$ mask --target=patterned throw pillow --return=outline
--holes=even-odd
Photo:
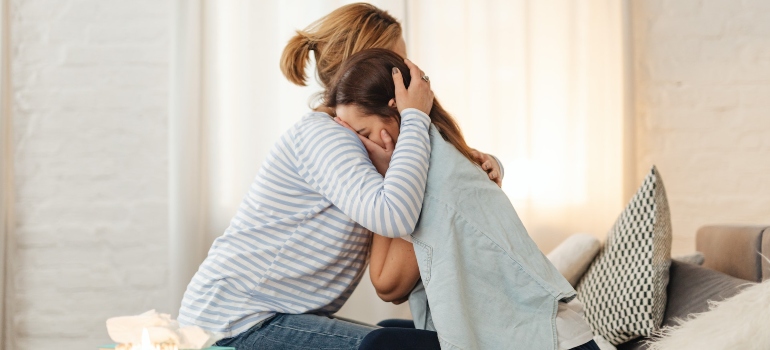
[[[641,336],[649,336],[661,326],[666,304],[666,291],[669,275],[671,243],[672,239],[669,208],[662,180],[654,165],[639,189],[613,226],[601,251],[589,268],[577,288],[578,295],[585,306],[585,317],[596,333],[616,345]]]

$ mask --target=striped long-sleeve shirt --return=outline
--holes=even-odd
[[[430,154],[429,117],[416,109],[407,109],[402,112],[401,132],[384,179],[373,166],[363,145],[353,132],[337,124],[325,113],[310,113],[286,132],[273,147],[224,234],[215,240],[206,258],[188,286],[183,298],[178,319],[181,325],[197,325],[221,337],[232,337],[276,313],[334,313],[343,305],[360,281],[367,260],[370,231],[389,237],[403,237],[412,233],[418,220],[424,195]]]

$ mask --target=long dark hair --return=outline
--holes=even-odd
[[[408,67],[404,62],[402,57],[390,50],[374,48],[356,53],[348,58],[334,77],[324,97],[324,106],[334,108],[340,105],[354,105],[360,108],[364,114],[377,115],[383,118],[393,118],[400,122],[400,114],[396,108],[388,106],[389,101],[395,97],[395,89],[391,72],[393,67],[397,67],[400,71],[404,81],[404,85],[408,88],[412,78]],[[474,164],[481,164],[472,156],[471,149],[466,143],[458,125],[452,116],[434,98],[429,117],[444,139],[452,144],[459,151]]]

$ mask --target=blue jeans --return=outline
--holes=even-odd
[[[332,349],[348,349],[352,350],[361,349],[370,350],[399,348],[400,349],[439,349],[438,339],[435,332],[414,329],[384,328],[359,323],[343,319],[310,314],[291,315],[287,314],[279,314],[258,324],[246,331],[234,337],[220,340],[215,345],[234,347],[238,350],[277,349],[285,350]]]
[[[215,345],[234,347],[239,350],[276,349],[296,350],[319,349],[347,349],[356,350],[365,336],[379,327],[366,325],[320,315],[306,314],[293,315],[289,314],[276,314],[275,316],[260,323],[235,337],[222,339]]]
[[[405,350],[441,350],[438,338],[437,333],[433,331],[415,329],[413,321],[409,320],[400,320],[393,319],[382,321],[377,325],[382,327],[371,332],[365,337],[358,350],[390,350],[394,349]]]
[[[378,323],[378,326],[386,327],[385,329],[401,328],[405,331],[409,329],[414,329],[414,322],[410,320],[396,319],[388,319],[390,320],[385,320]],[[598,346],[593,339],[590,341],[577,347],[570,349],[573,350],[600,350]],[[420,349],[434,349],[434,347],[427,347],[428,343],[425,343],[426,347]],[[436,338],[435,349],[440,349]],[[395,344],[399,343],[393,343],[395,345],[390,348],[398,348]],[[387,347],[383,347],[382,349],[387,349]],[[362,345],[361,349],[364,349]]]

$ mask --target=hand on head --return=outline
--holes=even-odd
[[[395,102],[395,107],[400,112],[408,108],[415,108],[429,115],[432,108],[434,96],[427,79],[423,79],[424,73],[413,63],[405,58],[404,62],[409,69],[409,74],[412,78],[408,90],[405,86],[402,73],[398,68],[394,67],[392,73],[395,91],[395,101],[391,99],[391,103]],[[394,135],[397,136],[398,130],[394,130],[397,134],[392,135],[384,129],[380,130],[378,135],[382,144],[372,141],[378,138],[371,135],[367,137],[360,134],[349,123],[338,117],[334,119],[341,125],[356,133],[359,138],[364,145],[373,164],[379,173],[384,176],[388,168],[395,146]],[[347,118],[353,118],[352,115],[357,115],[355,109],[350,112],[346,111]],[[346,107],[344,105],[337,108]],[[397,129],[401,125],[396,125]],[[361,128],[364,129],[373,129],[371,128]]]
[[[403,78],[399,68],[393,67],[393,78],[395,86],[396,103],[398,111],[401,112],[405,109],[410,108],[415,108],[427,114],[430,113],[433,103],[434,95],[430,87],[430,82],[421,78],[426,75],[421,71],[419,67],[407,59],[403,59],[410,70],[411,80],[409,88],[405,87]]]

